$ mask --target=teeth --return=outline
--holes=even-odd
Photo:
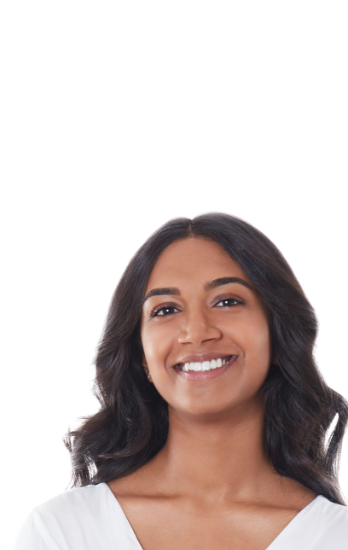
[[[185,363],[182,367],[183,372],[184,371],[206,371],[215,369],[220,367],[226,364],[227,361],[230,360],[231,355],[230,357],[222,359],[220,358],[214,359],[210,361],[198,362]]]

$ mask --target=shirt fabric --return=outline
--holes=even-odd
[[[28,517],[19,534],[14,550],[142,550],[139,542],[119,503],[106,483],[78,488],[73,488],[35,508]],[[333,503],[320,495],[296,515],[266,550],[348,550],[348,507]]]

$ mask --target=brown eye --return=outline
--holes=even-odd
[[[216,306],[223,307],[230,307],[234,305],[240,304],[241,302],[233,298],[226,298],[224,299],[219,301],[216,305]],[[219,304],[222,304],[222,306],[219,306]]]
[[[167,316],[171,314],[175,311],[178,311],[177,308],[176,308],[172,306],[161,306],[163,307],[154,310],[151,314],[152,317],[159,316]]]

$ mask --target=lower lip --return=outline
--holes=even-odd
[[[182,377],[188,380],[206,380],[214,378],[218,376],[224,372],[237,360],[238,356],[232,356],[231,360],[227,363],[221,367],[214,369],[206,371],[183,371],[179,369],[174,369],[177,374]]]

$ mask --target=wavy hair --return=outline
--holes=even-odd
[[[180,218],[171,220],[161,227],[141,246],[128,265],[114,293],[96,357],[96,374],[93,390],[101,405],[97,414],[83,418],[81,427],[65,434],[64,443],[72,455],[72,486],[96,484],[125,476],[139,468],[156,455],[165,444],[168,433],[168,405],[147,378],[142,365],[142,347],[140,335],[140,322],[144,295],[150,273],[161,252],[174,241],[190,237],[206,238],[218,243],[241,268],[260,294],[268,311],[271,337],[277,364],[271,363],[267,377],[262,387],[265,407],[264,445],[271,463],[279,474],[294,479],[333,502],[345,505],[338,483],[338,468],[343,436],[348,418],[348,403],[340,394],[327,386],[315,363],[313,349],[317,333],[317,322],[315,314],[292,270],[279,250],[263,233],[239,218],[220,213],[208,213],[192,219]]]

